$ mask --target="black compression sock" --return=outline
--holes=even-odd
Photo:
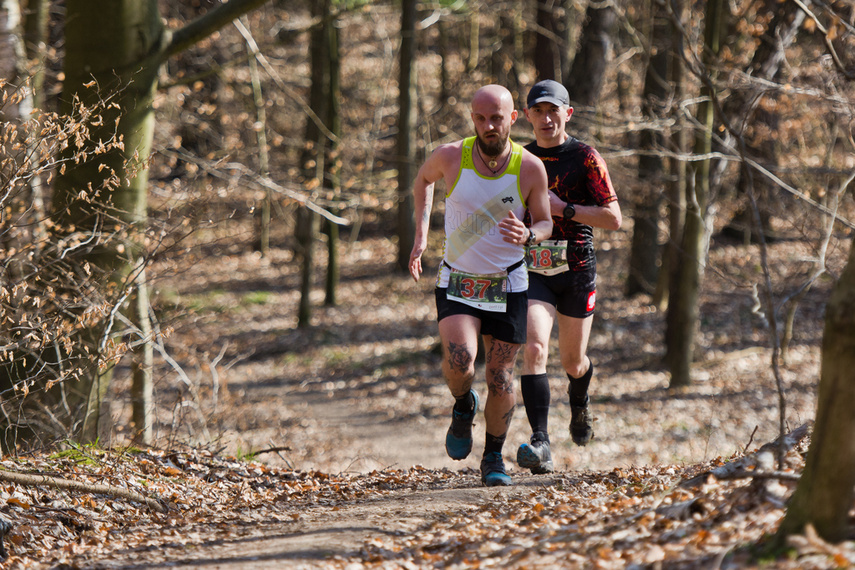
[[[457,412],[465,414],[473,413],[472,412],[475,406],[475,399],[470,389],[464,396],[459,397],[455,398],[455,403],[454,408]]]
[[[593,362],[589,360],[589,368],[582,377],[577,378],[567,375],[570,382],[569,391],[568,389],[570,404],[574,406],[583,406],[587,403],[588,395],[588,390],[593,372]]]
[[[521,375],[521,392],[527,417],[533,433],[540,432],[544,434],[548,434],[548,416],[550,404],[550,392],[548,376],[545,372],[541,374],[525,375]]]
[[[488,433],[486,433],[485,449],[484,452],[485,455],[491,452],[496,452],[501,454],[506,438],[506,434],[501,436],[494,436]]]

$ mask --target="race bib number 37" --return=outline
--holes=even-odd
[[[451,269],[446,298],[484,310],[494,312],[505,312],[507,304],[507,274],[480,275],[467,273]]]

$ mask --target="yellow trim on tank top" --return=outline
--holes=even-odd
[[[522,158],[522,146],[510,140],[512,146],[511,155],[506,169],[501,175],[492,177],[483,175],[474,167],[473,151],[474,145],[477,137],[473,136],[464,139],[462,147],[461,165],[455,180],[444,197],[449,197],[458,184],[464,168],[471,170],[479,177],[486,180],[497,180],[509,173],[516,176],[516,181],[517,193],[525,209],[527,207],[526,201],[522,195],[520,185],[520,173]]]

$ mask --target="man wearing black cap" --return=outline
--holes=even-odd
[[[520,446],[517,456],[518,464],[534,473],[553,472],[548,430],[548,414],[550,403],[549,379],[546,373],[550,335],[557,316],[561,362],[569,380],[568,390],[571,408],[570,434],[576,445],[586,445],[593,436],[593,421],[589,406],[588,390],[594,367],[586,354],[596,300],[596,260],[593,243],[593,227],[615,230],[620,228],[622,216],[605,162],[596,150],[569,135],[565,128],[573,113],[567,90],[557,81],[545,80],[533,86],[528,95],[525,115],[533,127],[536,140],[525,147],[544,162],[548,174],[550,210],[553,217],[553,232],[550,239],[528,248],[527,259],[530,275],[527,336],[521,380],[521,391],[532,432],[531,441]]]

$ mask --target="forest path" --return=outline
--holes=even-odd
[[[693,386],[670,391],[667,372],[660,366],[663,319],[642,300],[619,296],[622,258],[614,250],[601,256],[598,308],[589,354],[596,365],[591,391],[596,438],[583,449],[570,442],[566,381],[555,361],[550,362],[552,397],[550,427],[556,471],[555,476],[533,476],[515,464],[516,448],[530,437],[521,394],[505,447],[506,465],[515,485],[499,489],[481,487],[478,468],[484,443],[483,410],[476,416],[473,453],[463,462],[448,459],[443,444],[453,401],[441,376],[431,284],[409,280],[389,271],[395,248],[381,239],[352,243],[339,292],[339,306],[317,309],[311,328],[295,328],[299,276],[289,258],[262,260],[252,255],[223,256],[185,269],[172,286],[176,300],[210,307],[176,321],[172,344],[205,348],[209,362],[222,348],[217,405],[203,411],[209,432],[224,455],[252,454],[269,468],[353,478],[355,485],[373,477],[402,479],[389,487],[348,500],[276,504],[258,511],[249,523],[206,525],[201,522],[177,523],[172,533],[153,537],[147,548],[116,552],[96,563],[99,568],[181,567],[204,568],[336,567],[373,544],[395,537],[411,542],[435,526],[497,502],[515,512],[533,494],[579,492],[586,497],[588,478],[610,479],[614,473],[694,465],[730,455],[777,438],[778,398],[763,337],[751,333],[750,298],[733,297],[720,274],[709,275],[703,307],[704,325],[718,339],[741,338],[743,343],[701,352]],[[791,347],[788,366],[782,370],[787,392],[787,423],[796,427],[814,416],[822,311],[816,310],[802,324],[801,340]],[[173,389],[159,391],[162,427],[172,425],[172,437],[194,439],[201,433],[195,416],[187,414],[177,423],[171,415],[187,392]],[[203,375],[198,387],[199,402],[210,402],[212,388]],[[821,308],[823,291],[812,291],[805,308]],[[479,367],[475,387],[485,399],[483,369]],[[127,386],[114,381],[115,399],[126,397]],[[167,379],[172,371],[163,368],[159,375]],[[222,509],[241,508],[239,501]]]

